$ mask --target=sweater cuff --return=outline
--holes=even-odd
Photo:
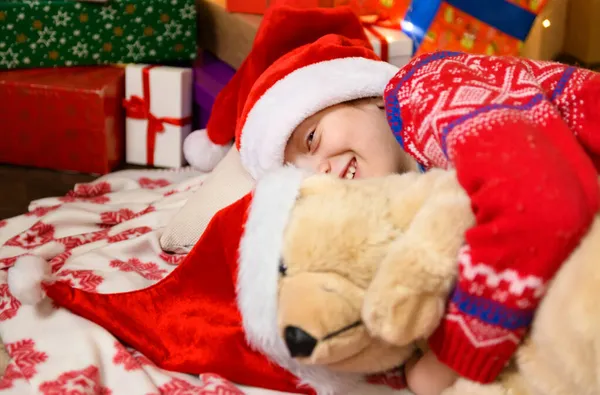
[[[490,383],[496,379],[504,368],[508,365],[518,346],[515,333],[498,327],[490,327],[491,331],[495,332],[495,336],[498,341],[478,342],[476,338],[479,329],[485,329],[486,324],[481,322],[476,319],[459,314],[444,318],[441,324],[428,341],[431,351],[435,354],[439,361],[451,368],[460,376],[470,380],[484,384]],[[506,332],[504,337],[499,332]]]

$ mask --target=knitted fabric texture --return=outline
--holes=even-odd
[[[599,207],[599,196],[596,165],[600,152],[600,74],[555,63],[509,58],[439,52],[416,57],[391,80],[385,91],[387,117],[397,140],[425,169],[433,167],[455,168],[459,181],[470,197],[477,223],[466,233],[466,243],[459,257],[459,275],[442,323],[430,339],[430,347],[440,360],[468,379],[486,383],[495,379],[511,358],[529,326],[548,282],[585,233]]]

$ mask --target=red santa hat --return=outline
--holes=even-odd
[[[25,304],[39,301],[41,281],[46,294],[57,304],[99,325],[164,369],[193,374],[213,372],[238,384],[291,393],[335,395],[359,394],[363,395],[396,393],[390,386],[369,384],[364,375],[336,373],[324,367],[301,365],[290,356],[277,326],[279,264],[285,228],[306,173],[296,168],[283,167],[262,177],[255,191],[217,213],[198,242],[182,263],[167,277],[150,287],[132,292],[109,294],[99,294],[73,288],[69,282],[48,279],[49,274],[30,261],[19,262],[8,271],[8,282],[11,293]]]
[[[268,170],[282,165],[285,146],[292,132],[303,120],[325,108],[350,100],[383,95],[385,86],[398,70],[395,66],[381,60],[373,51],[358,17],[347,7],[307,9],[285,4],[268,10],[257,33],[251,52],[227,86],[221,91],[216,100],[206,130],[194,132],[185,141],[186,159],[193,165],[208,172],[216,164],[234,138],[241,155],[242,163],[256,180]]]

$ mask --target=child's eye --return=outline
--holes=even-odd
[[[279,272],[281,276],[286,276],[287,274],[287,267],[281,258],[279,265]]]
[[[307,136],[307,145],[308,149],[310,149],[315,136],[315,131],[311,131]]]

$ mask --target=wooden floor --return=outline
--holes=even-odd
[[[97,177],[92,175],[62,172],[50,170],[4,165],[0,165],[0,220],[12,217],[26,212],[29,202],[43,197],[62,196],[72,189],[76,183],[83,183],[91,181]]]

